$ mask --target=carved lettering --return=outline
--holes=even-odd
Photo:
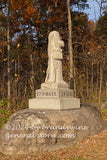
[[[42,97],[47,96],[51,97],[49,96],[56,96],[56,92],[37,92],[37,97]]]
[[[57,96],[57,92],[50,92],[46,91],[48,92],[37,92],[37,97],[48,97],[55,96],[53,97]],[[64,90],[66,91],[61,91],[59,95],[61,97],[72,97],[73,95],[73,93],[69,91]]]
[[[72,92],[66,91],[62,91],[60,94],[61,97],[66,97],[73,96]]]

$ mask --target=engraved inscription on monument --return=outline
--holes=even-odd
[[[73,90],[70,91],[66,90],[62,90],[64,91],[60,91],[60,97],[73,97]]]
[[[39,98],[43,97],[47,98],[52,97],[64,97],[62,98],[69,97],[73,97],[73,90],[67,89],[52,89],[54,90],[47,89],[43,90],[45,89],[39,89],[41,90],[36,90],[36,98]]]
[[[57,93],[53,91],[37,91],[36,93],[36,97],[56,97],[57,95]]]

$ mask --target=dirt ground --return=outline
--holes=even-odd
[[[13,157],[9,156],[5,156],[1,154],[0,155],[0,160],[107,160],[107,129],[94,136],[87,138],[82,142],[78,143],[75,147],[69,147],[71,146],[61,149],[60,149],[53,151],[38,152],[33,155],[32,154],[28,155],[14,156]]]

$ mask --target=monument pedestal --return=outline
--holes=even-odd
[[[67,88],[65,89],[61,88],[58,88],[54,89],[42,89],[36,90],[36,98],[30,99],[29,100],[29,108],[34,109],[51,110],[61,110],[76,109],[80,108],[80,99],[76,98],[73,97],[73,90],[71,90]]]

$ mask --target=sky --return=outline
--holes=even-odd
[[[95,22],[96,21],[99,19],[99,16],[100,16],[100,9],[98,3],[96,2],[96,0],[88,0],[87,3],[89,5],[89,8],[87,8],[85,10],[83,10],[83,12],[85,12],[86,14],[88,14],[88,17],[90,21],[91,18]],[[78,10],[78,8],[77,7],[73,7],[74,10]],[[101,0],[98,0],[100,2]],[[106,1],[107,1],[107,0]],[[81,11],[82,11],[82,10]]]
[[[100,15],[100,9],[98,5],[95,1],[96,0],[92,1],[94,0],[88,0],[89,7],[90,8],[85,10],[85,11],[88,15],[89,19],[91,19],[95,21],[98,20],[98,19]]]

